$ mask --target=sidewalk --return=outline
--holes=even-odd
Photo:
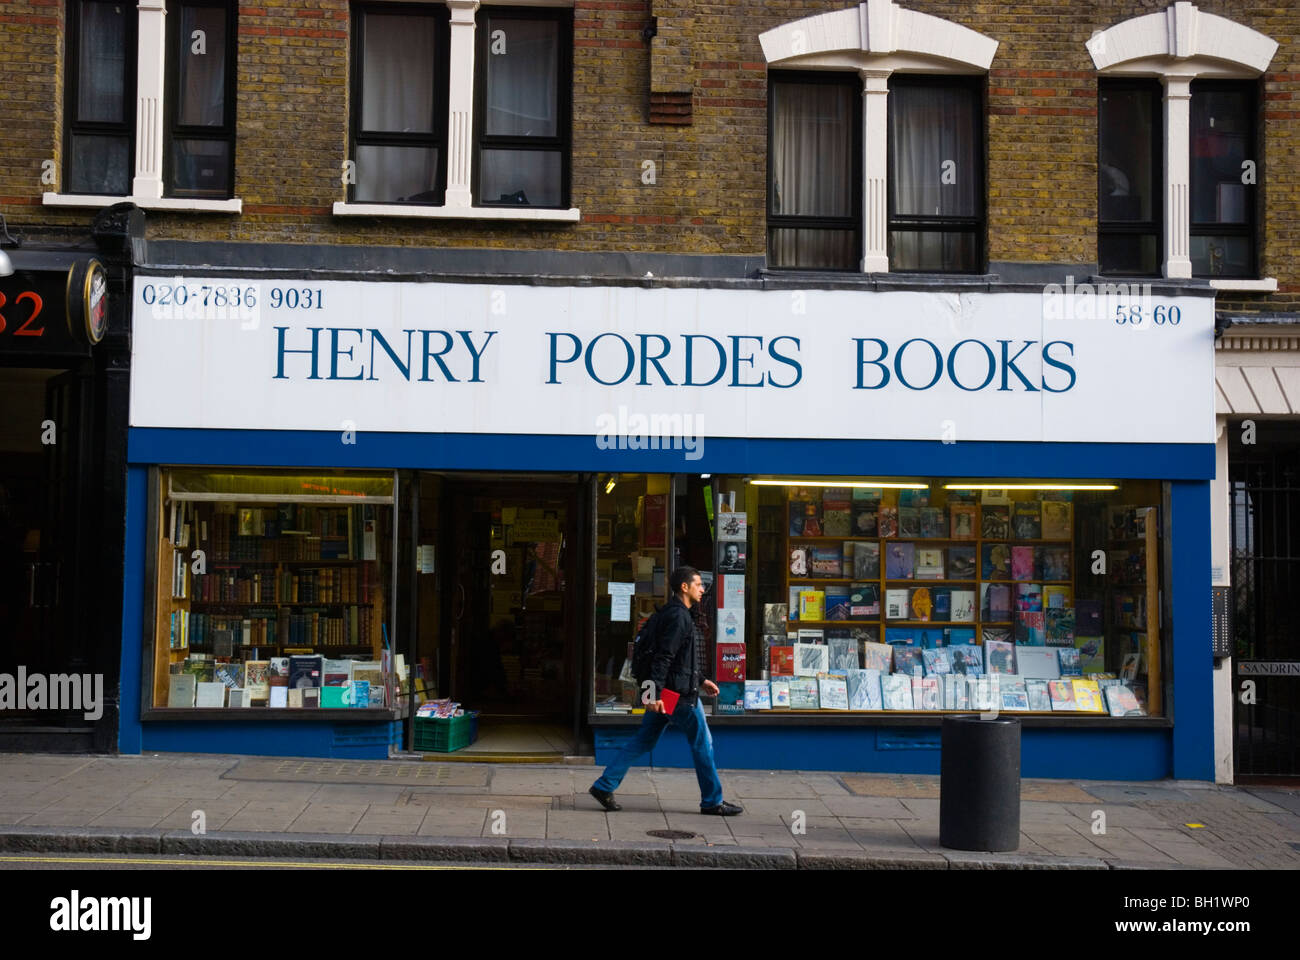
[[[1037,780],[1022,782],[1021,845],[1015,854],[964,853],[939,847],[939,777],[723,770],[724,796],[745,806],[746,813],[734,818],[702,817],[694,771],[633,769],[617,795],[624,810],[607,815],[585,791],[600,771],[592,767],[387,761],[355,761],[170,754],[124,757],[0,754],[0,851],[86,851],[424,860],[545,862],[785,868],[934,868],[1042,867],[1087,869],[1198,868],[1300,868],[1300,789],[1234,788],[1187,782],[1140,783]],[[690,837],[654,837],[650,831],[683,831]],[[196,810],[201,811],[207,833],[195,835]]]

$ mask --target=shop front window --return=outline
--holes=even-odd
[[[706,599],[711,622],[710,671],[721,689],[713,713],[753,717],[784,712],[855,713],[990,711],[1079,716],[1137,717],[1162,715],[1161,570],[1163,488],[1159,481],[978,481],[967,479],[717,477],[706,480],[660,484],[677,490],[678,558],[688,557],[692,527],[703,527],[705,562],[688,560],[718,582]],[[631,624],[612,616],[614,585],[632,574],[625,556],[641,545],[643,514],[633,501],[624,524],[612,524],[604,582],[598,565],[598,627],[610,640],[598,649],[596,714],[638,710],[630,670]],[[667,594],[651,579],[633,591],[634,604],[649,608]],[[703,491],[710,513],[688,509]],[[617,515],[612,495],[601,509]],[[628,623],[616,639],[612,627]]]
[[[324,473],[310,475],[177,469],[161,471],[158,497],[152,706],[156,708],[392,708],[392,668],[388,660],[391,600],[393,477],[380,474]]]

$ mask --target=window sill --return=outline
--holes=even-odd
[[[42,205],[54,207],[83,208],[104,208],[118,203],[129,202],[142,209],[150,210],[205,213],[229,213],[238,214],[242,212],[242,200],[238,198],[219,200],[209,200],[185,198],[152,198],[128,196],[70,195],[47,192],[42,197]]]
[[[579,208],[560,209],[521,207],[455,207],[416,205],[334,202],[332,213],[336,216],[396,217],[424,219],[447,219],[560,222],[580,222],[581,216]]]
[[[1276,278],[1266,278],[1254,280],[1248,279],[1222,278],[1213,278],[1208,281],[1213,289],[1224,291],[1239,292],[1263,292],[1267,293],[1276,292],[1278,288],[1278,282]]]

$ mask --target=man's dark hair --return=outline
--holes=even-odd
[[[699,575],[699,571],[690,566],[682,566],[673,570],[669,581],[672,593],[675,596],[679,594],[683,584],[687,584],[691,583],[694,577]]]

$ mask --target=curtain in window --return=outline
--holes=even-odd
[[[768,210],[772,216],[854,217],[852,184],[854,97],[860,95],[846,84],[772,83],[771,193]],[[806,267],[812,269],[854,267],[858,257],[854,230],[786,228],[774,226],[769,235],[769,256],[773,265]]]
[[[976,141],[972,97],[966,89],[900,85],[890,90],[889,105],[891,147],[894,165],[890,181],[894,213],[903,216],[975,216],[977,212],[977,186]]]
[[[184,7],[181,11],[181,21],[178,42],[179,68],[178,123],[187,126],[222,126],[225,122],[226,70],[226,10],[219,7]],[[201,37],[195,37],[196,32],[201,32]]]
[[[558,25],[554,20],[536,21],[500,18],[489,20],[488,51],[486,57],[486,135],[552,137],[557,135],[559,47]]]
[[[977,126],[973,98],[967,88],[898,84],[889,93],[889,133],[892,162],[889,184],[894,217],[972,217],[978,214]],[[901,230],[897,219],[891,226],[891,270],[974,270],[977,246],[974,234],[937,225],[917,230]]]
[[[360,129],[366,133],[411,133],[434,134],[435,20],[430,17],[369,13],[365,14]],[[435,187],[438,153],[435,147],[368,146],[356,148],[356,200],[388,202],[410,199],[424,200]]]
[[[84,1],[80,6],[80,36],[78,41],[77,116],[78,121],[107,122],[120,122],[125,119],[124,112],[127,15],[134,15],[134,7],[121,4]]]

